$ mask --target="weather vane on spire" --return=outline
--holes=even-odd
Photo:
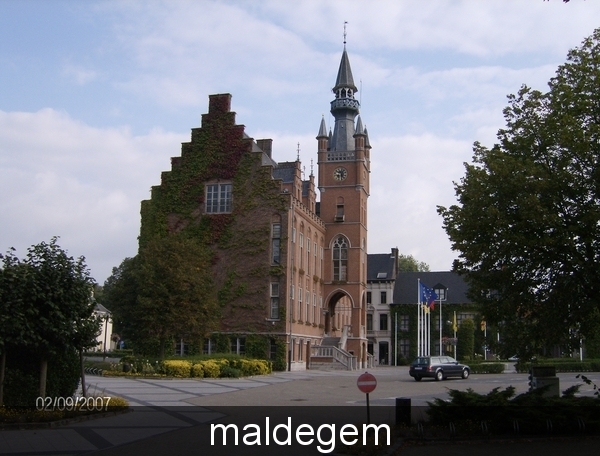
[[[346,20],[344,23],[344,34],[343,32],[344,42],[343,40],[344,47],[346,44],[346,34],[347,36],[346,30],[346,26],[348,23]]]

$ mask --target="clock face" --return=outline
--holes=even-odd
[[[346,179],[347,175],[347,171],[345,168],[341,167],[336,169],[335,170],[333,174],[334,179],[335,179],[339,181]]]

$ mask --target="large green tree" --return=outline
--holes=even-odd
[[[192,343],[201,343],[206,335],[215,329],[220,314],[210,268],[211,255],[209,250],[202,248],[198,242],[179,234],[153,239],[141,248],[137,257],[125,260],[120,267],[113,270],[113,274],[106,282],[104,288],[106,306],[112,306],[118,326],[122,328],[124,336],[138,346],[147,346],[155,341],[159,344],[159,356],[164,357],[168,342],[180,338]]]
[[[524,357],[554,344],[566,344],[576,348],[581,338],[592,337],[598,328],[600,301],[600,29],[568,53],[567,62],[559,67],[546,93],[523,86],[517,95],[509,95],[509,105],[504,111],[507,126],[498,133],[499,143],[489,149],[475,142],[473,164],[465,164],[466,174],[454,187],[459,204],[448,207],[437,207],[446,231],[458,256],[453,269],[465,275],[474,298],[483,305],[486,320],[500,329],[502,347],[507,355],[512,349]]]
[[[91,293],[93,282],[83,257],[76,259],[69,256],[58,244],[58,238],[54,236],[49,243],[44,242],[30,247],[25,258],[19,261],[12,250],[2,257],[3,262],[0,278],[0,346],[2,350],[2,360],[0,372],[0,385],[4,379],[4,367],[11,350],[29,349],[39,364],[39,396],[45,397],[48,361],[71,350],[81,351],[92,345],[99,329],[99,324],[94,315],[94,304],[91,299]]]

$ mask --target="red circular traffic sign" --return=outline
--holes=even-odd
[[[357,385],[360,391],[367,394],[375,390],[377,385],[377,381],[375,377],[371,374],[367,372],[359,376],[357,381]]]

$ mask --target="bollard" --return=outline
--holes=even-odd
[[[411,398],[396,398],[396,425],[403,424],[407,426],[411,425]]]

